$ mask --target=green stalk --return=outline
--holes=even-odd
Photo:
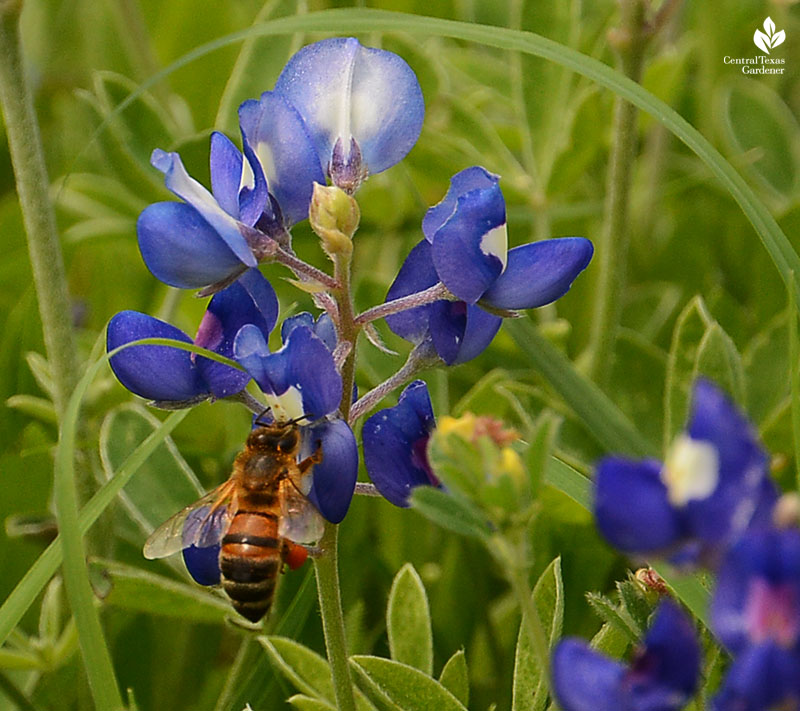
[[[25,78],[19,29],[19,18],[22,0],[0,0],[0,98],[22,216],[27,238],[34,283],[37,295],[46,351],[54,382],[54,403],[59,416],[63,415],[70,395],[79,377],[77,352],[74,338],[65,271],[49,190],[49,184],[37,118]]]
[[[326,522],[325,533],[319,543],[322,553],[315,561],[315,565],[319,602],[327,655],[332,677],[338,711],[356,711],[352,679],[348,659],[344,620],[341,603],[341,595],[338,571],[338,525]]]
[[[635,158],[637,137],[636,126],[638,111],[636,107],[618,95],[614,104],[613,137],[606,186],[603,227],[596,244],[597,282],[589,342],[590,367],[600,384],[606,384],[610,377],[616,339],[621,317],[621,301],[627,269],[627,256],[630,237],[629,224],[629,208],[633,166]],[[641,79],[646,44],[645,27],[645,4],[640,0],[624,0],[621,4],[622,18],[617,42],[619,70],[636,83]]]

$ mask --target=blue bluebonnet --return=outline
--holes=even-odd
[[[420,485],[439,485],[438,481],[432,471],[427,458],[427,443],[436,424],[427,387],[423,381],[417,380],[408,385],[402,393],[396,406],[378,411],[365,421],[362,431],[363,448],[365,465],[372,481],[382,495],[397,506],[409,506],[408,498],[413,488]]]
[[[383,171],[400,161],[414,145],[420,133],[424,116],[424,103],[421,90],[414,72],[402,58],[388,51],[364,47],[354,38],[331,38],[306,46],[291,58],[277,80],[275,90],[286,98],[300,113],[311,136],[321,164],[335,185],[350,193],[354,192],[367,175]]]
[[[609,658],[592,649],[581,640],[569,638],[559,642],[553,653],[552,662],[553,691],[561,708],[566,711],[676,711],[686,704],[695,691],[700,666],[700,650],[693,624],[675,603],[664,600],[656,610],[653,622],[631,664],[625,665]]]
[[[277,297],[269,282],[255,268],[246,272],[234,283],[218,293],[211,299],[194,340],[182,331],[168,323],[136,311],[123,311],[112,317],[107,330],[107,347],[109,351],[136,340],[156,337],[173,339],[197,345],[229,358],[233,356],[234,338],[241,327],[248,323],[266,337],[276,324],[278,313]],[[225,397],[239,393],[251,379],[245,372],[184,350],[167,346],[133,346],[119,352],[111,358],[110,364],[116,376],[127,389],[142,397],[161,403],[188,403],[200,401],[209,397]]]
[[[729,551],[720,570],[711,604],[711,627],[717,637],[735,657],[713,704],[714,711],[757,711],[780,708],[796,708],[800,703],[800,532],[795,529],[766,529],[748,532]]]
[[[387,323],[393,332],[417,345],[430,338],[441,360],[448,364],[462,363],[475,357],[488,346],[502,323],[502,318],[480,307],[498,310],[527,309],[545,305],[563,296],[579,273],[588,265],[593,253],[592,243],[585,238],[573,237],[545,240],[508,249],[505,204],[497,176],[478,166],[464,170],[452,177],[449,191],[442,202],[428,210],[423,221],[424,240],[415,246],[405,261],[387,295],[387,302],[419,292],[442,282],[457,300],[441,300],[386,317]]]
[[[299,419],[309,423],[301,426],[301,457],[311,456],[319,446],[323,460],[314,466],[311,488],[307,495],[327,520],[337,524],[344,518],[353,495],[358,469],[358,451],[355,438],[349,426],[338,414],[343,385],[328,345],[307,325],[295,322],[287,330],[285,343],[281,349],[270,354],[264,334],[257,328],[248,325],[239,330],[234,343],[234,357],[247,371],[263,391],[273,417],[284,421]]]
[[[701,378],[694,383],[691,413],[685,431],[674,443],[664,463],[654,460],[637,461],[614,456],[602,459],[597,466],[595,480],[595,511],[598,528],[615,547],[626,552],[668,555],[678,564],[702,563],[714,567],[723,551],[749,527],[767,524],[778,493],[769,476],[766,455],[751,424],[713,383]]]
[[[280,244],[288,243],[287,229],[307,216],[314,182],[324,182],[324,176],[311,140],[297,111],[279,95],[267,91],[259,101],[247,101],[239,108],[244,156],[224,134],[216,132],[211,135],[210,165],[212,193],[187,174],[178,154],[156,149],[150,163],[164,174],[166,187],[185,202],[162,202],[148,206],[138,218],[137,228],[140,251],[148,268],[161,281],[176,287],[191,288],[225,283],[248,267],[254,267]]]

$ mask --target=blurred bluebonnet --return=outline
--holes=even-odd
[[[800,532],[793,528],[752,531],[740,539],[729,551],[720,570],[711,605],[711,627],[717,637],[734,656],[734,660],[713,703],[714,711],[759,711],[769,709],[798,708],[800,704]]]
[[[386,317],[387,323],[394,333],[416,344],[430,339],[441,359],[448,364],[462,363],[476,357],[488,346],[502,323],[501,317],[479,307],[502,310],[535,308],[550,303],[565,294],[578,274],[589,264],[594,248],[588,239],[576,237],[552,239],[527,244],[508,250],[507,241],[505,202],[498,183],[499,177],[478,166],[464,170],[452,177],[449,191],[442,202],[428,210],[423,221],[424,239],[410,252],[387,295],[387,302],[425,290],[441,281],[458,300],[441,300]]]
[[[563,711],[672,711],[682,708],[694,693],[697,683],[700,661],[700,649],[692,622],[674,602],[664,600],[656,610],[652,624],[629,666],[608,658],[592,649],[584,641],[570,638],[560,641],[553,652],[552,663],[553,692]]]
[[[234,338],[241,327],[248,323],[266,338],[276,324],[278,313],[277,297],[270,284],[257,269],[249,269],[237,281],[212,297],[194,340],[178,328],[145,314],[134,311],[123,311],[112,317],[107,330],[107,347],[109,351],[132,341],[147,338],[169,338],[197,345],[229,358],[233,357]],[[112,357],[110,363],[115,375],[125,387],[136,394],[162,404],[196,402],[211,397],[227,397],[244,389],[250,378],[245,372],[184,350],[167,346],[143,346],[128,347]]]
[[[604,458],[598,463],[595,478],[595,511],[598,528],[609,541],[620,550],[633,553],[654,553],[670,556],[676,564],[702,563],[714,567],[723,551],[749,527],[768,523],[778,493],[769,476],[766,456],[750,423],[715,385],[705,379],[698,379],[694,384],[691,413],[684,433],[677,438],[663,463],[655,460],[636,461],[614,456]]]
[[[420,133],[424,116],[424,103],[420,87],[414,72],[402,58],[388,51],[364,47],[354,38],[331,38],[306,46],[291,58],[277,80],[275,91],[286,97],[302,116],[317,152],[320,162],[334,185],[352,194],[367,176],[385,170],[399,162],[412,148]]]
[[[307,495],[327,520],[337,524],[344,518],[353,495],[358,469],[358,450],[355,438],[349,426],[337,413],[342,396],[342,380],[328,345],[307,325],[295,322],[285,335],[284,347],[270,354],[263,332],[252,326],[244,326],[237,335],[234,344],[234,357],[254,379],[263,392],[274,418],[280,420],[304,419],[310,423],[301,427],[301,457],[309,456],[320,447],[323,460],[314,466],[312,486]]]
[[[371,480],[382,495],[397,506],[409,506],[408,498],[413,488],[420,485],[440,485],[432,470],[427,459],[427,443],[436,424],[427,385],[419,379],[408,385],[401,394],[397,405],[376,412],[365,421],[362,431],[364,461]]]
[[[165,186],[185,202],[162,202],[148,206],[139,217],[137,228],[140,251],[149,270],[163,282],[183,289],[225,283],[246,268],[255,266],[280,244],[289,244],[288,229],[295,223],[307,217],[314,182],[324,182],[324,176],[309,136],[297,111],[279,95],[267,91],[259,100],[245,101],[239,110],[244,156],[224,134],[216,132],[211,136],[210,166],[212,193],[188,175],[178,154],[155,150],[150,162],[165,175]]]

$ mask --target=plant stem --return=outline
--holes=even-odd
[[[338,571],[338,525],[326,523],[325,532],[319,543],[322,554],[314,560],[319,601],[328,661],[331,671],[338,711],[355,711],[355,700],[350,669],[348,659]]]
[[[360,326],[385,317],[419,306],[429,304],[442,299],[453,300],[455,298],[443,283],[439,282],[428,289],[389,301],[364,311],[355,318],[355,323]]]
[[[635,156],[637,108],[619,96],[615,99],[612,146],[607,176],[603,226],[597,246],[598,266],[595,305],[589,344],[590,368],[600,385],[607,384],[610,377],[615,343],[621,315],[621,300],[627,268],[629,207],[632,170]],[[619,69],[633,81],[640,82],[647,41],[644,0],[623,0],[620,4],[622,15],[620,28],[615,34]]]
[[[38,301],[45,346],[54,381],[54,403],[59,416],[63,415],[70,395],[79,377],[78,361],[72,325],[72,319],[62,252],[58,237],[53,208],[49,195],[49,184],[37,118],[24,73],[18,23],[22,0],[0,0],[0,97],[21,210],[27,238],[34,283]]]

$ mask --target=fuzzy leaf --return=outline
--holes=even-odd
[[[410,498],[411,505],[425,517],[442,527],[459,534],[480,539],[486,539],[491,533],[489,526],[479,510],[475,508],[472,504],[433,487],[419,486],[414,489]]]
[[[468,706],[469,698],[469,682],[468,669],[464,649],[456,651],[445,665],[439,678],[439,682],[453,694],[464,706]]]
[[[322,700],[300,694],[287,698],[287,702],[294,707],[303,711],[336,711],[334,706]]]
[[[302,694],[334,704],[335,696],[329,665],[325,659],[309,648],[293,640],[277,636],[262,636],[257,639],[265,648],[272,662],[278,669]]]
[[[165,577],[148,572],[136,567],[113,561],[97,560],[92,562],[90,570],[97,579],[102,579],[105,592],[103,596],[105,604],[133,611],[178,618],[183,620],[219,624],[232,614],[230,604],[221,597],[195,585],[180,583]]]
[[[391,659],[412,666],[430,676],[433,671],[433,643],[429,605],[424,585],[413,565],[407,563],[398,572],[393,582],[387,606],[386,620]]]
[[[351,663],[356,675],[356,681],[368,696],[374,700],[386,700],[392,707],[410,711],[465,711],[466,707],[448,690],[440,683],[413,667],[390,660],[373,656],[359,655],[351,658]]]
[[[640,635],[633,620],[629,617],[626,611],[622,610],[609,599],[605,596],[594,593],[587,593],[586,598],[588,603],[592,607],[596,614],[608,624],[612,626],[627,637],[630,642],[635,643],[638,641]]]
[[[512,703],[512,711],[540,711],[544,708],[547,697],[548,679],[542,675],[542,670],[523,619],[520,625],[515,656]],[[541,575],[534,588],[533,595],[534,604],[551,647],[560,638],[563,623],[564,601],[564,591],[561,570],[561,559],[557,556]]]

